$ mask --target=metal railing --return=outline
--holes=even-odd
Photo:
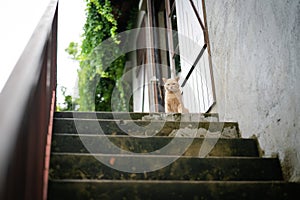
[[[178,41],[175,46],[170,40],[171,45],[170,50],[171,66],[172,76],[178,75],[180,70],[181,86],[184,96],[183,100],[191,112],[201,113],[206,112],[210,112],[216,102],[215,88],[211,57],[210,52],[210,46],[207,25],[205,4],[205,0],[191,0],[187,1],[175,0],[165,0],[167,9],[166,8],[168,19],[168,29],[171,29],[168,37],[172,40]],[[175,58],[179,59],[176,64]],[[174,33],[171,32],[175,29]]]
[[[21,56],[13,70],[9,78],[0,95],[0,109],[1,113],[0,120],[0,199],[11,200],[19,199],[28,200],[47,199],[48,169],[49,163],[53,113],[55,108],[56,77],[57,33],[58,0],[51,0],[46,10]]]

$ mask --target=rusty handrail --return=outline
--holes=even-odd
[[[24,199],[29,200],[46,199],[47,183],[47,168],[48,162],[44,159],[49,157],[49,137],[52,131],[51,127],[53,114],[55,106],[56,76],[57,34],[58,0],[51,0],[45,12],[35,30],[25,49],[14,68],[0,95],[0,109],[1,113],[0,120],[0,199]]]

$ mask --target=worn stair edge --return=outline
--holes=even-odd
[[[110,200],[122,199],[135,200],[164,200],[168,199],[177,200],[197,199],[210,200],[234,200],[238,199],[247,200],[255,200],[259,199],[268,200],[291,200],[300,195],[300,184],[296,183],[290,183],[282,181],[263,181],[259,182],[243,181],[189,181],[119,181],[111,180],[107,181],[91,180],[52,180],[49,182],[48,193],[48,200],[68,200],[66,199],[79,200],[93,199]]]
[[[239,127],[237,122],[182,122],[160,121],[138,120],[102,120],[80,119],[75,119],[56,118],[54,121],[53,133],[70,133],[89,134],[93,134],[102,133],[110,135],[125,135],[144,136],[148,136],[161,135],[166,136],[176,134],[184,136],[191,135],[221,134],[222,137],[240,137]]]
[[[161,119],[183,120],[193,120],[191,121],[199,120],[218,121],[219,117],[218,113],[192,113],[184,114],[178,113],[170,114],[162,113],[130,112],[88,112],[70,111],[66,111],[64,112],[55,112],[54,115],[55,118],[72,118],[93,119],[119,119],[126,120],[157,119]]]
[[[136,180],[140,179],[171,180],[221,180],[225,181],[234,180],[283,180],[280,164],[278,158],[222,157],[215,157],[203,158],[188,156],[176,156],[164,155],[160,156],[156,155],[127,155],[105,154],[76,154],[52,153],[50,164],[50,179],[119,179]],[[129,173],[123,171],[129,171]]]
[[[255,157],[259,156],[259,153],[256,139],[247,139],[235,138],[231,139],[219,138],[193,138],[191,144],[186,147],[187,141],[191,140],[190,138],[179,138],[156,136],[143,138],[139,137],[121,136],[106,135],[108,136],[95,135],[62,134],[53,134],[52,141],[52,152],[79,153],[113,153],[111,149],[115,146],[119,147],[120,151],[114,152],[119,154],[123,150],[136,153],[143,153],[152,152],[160,149],[171,143],[173,143],[177,148],[169,152],[169,154],[177,154],[182,151],[181,148],[186,148],[184,155],[189,156],[198,156],[201,148],[206,150],[206,156],[240,156]]]

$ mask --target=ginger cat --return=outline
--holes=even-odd
[[[179,81],[179,77],[177,77],[173,79],[168,79],[164,78],[162,79],[164,83],[165,93],[165,112],[168,113],[189,113],[189,111],[188,109],[184,107],[182,100],[181,92],[180,90],[180,86],[178,82]]]

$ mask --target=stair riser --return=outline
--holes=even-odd
[[[107,166],[92,156],[88,155],[74,155],[54,154],[51,156],[50,171],[50,179],[93,179],[136,180],[221,180],[225,181],[236,180],[249,180],[253,181],[258,180],[282,180],[282,175],[278,159],[268,158],[249,158],[245,159],[239,158],[204,158],[182,157],[177,160],[172,162],[170,157],[163,158],[159,157],[123,156],[109,155],[97,156],[97,158],[105,162]],[[112,168],[129,170],[128,169],[138,172],[153,169],[163,163],[167,162],[171,163],[171,164],[159,170],[145,173],[129,173],[116,170]]]
[[[256,140],[250,139],[219,139],[209,138],[205,139],[201,138],[195,138],[186,151],[184,151],[188,139],[182,138],[158,137],[142,138],[133,137],[101,136],[74,135],[62,134],[54,134],[53,137],[52,148],[52,152],[79,153],[89,153],[92,149],[92,153],[113,153],[111,150],[114,145],[126,151],[138,153],[143,153],[152,152],[160,149],[172,142],[177,148],[172,151],[168,151],[170,155],[176,155],[181,152],[185,152],[184,155],[189,156],[198,156],[199,154],[200,148],[205,149],[208,156],[246,156],[251,157],[258,156],[258,152]],[[107,138],[111,142],[107,143]],[[121,151],[118,151],[114,153],[121,153]]]
[[[63,200],[70,199],[74,200],[93,199],[109,200],[112,199],[143,200],[164,200],[168,199],[179,200],[195,199],[208,200],[234,200],[238,199],[245,200],[255,200],[259,199],[270,200],[286,200],[295,199],[295,197],[300,195],[300,185],[279,183],[260,183],[256,182],[250,183],[167,183],[161,182],[157,183],[153,182],[145,183],[130,183],[126,182],[121,183],[117,182],[98,183],[64,182],[49,182],[49,193],[48,200]]]
[[[223,122],[225,123],[217,122],[168,122],[144,121],[102,120],[94,120],[60,119],[55,119],[54,124],[53,133],[65,133],[94,134],[121,135],[146,136],[151,136],[155,135],[162,136],[167,136],[173,132],[173,130],[181,129],[181,132],[187,132],[187,135],[199,134],[216,133],[221,132],[223,137],[227,137],[228,134],[230,138],[231,137],[239,137],[239,133],[238,124],[233,122]]]

